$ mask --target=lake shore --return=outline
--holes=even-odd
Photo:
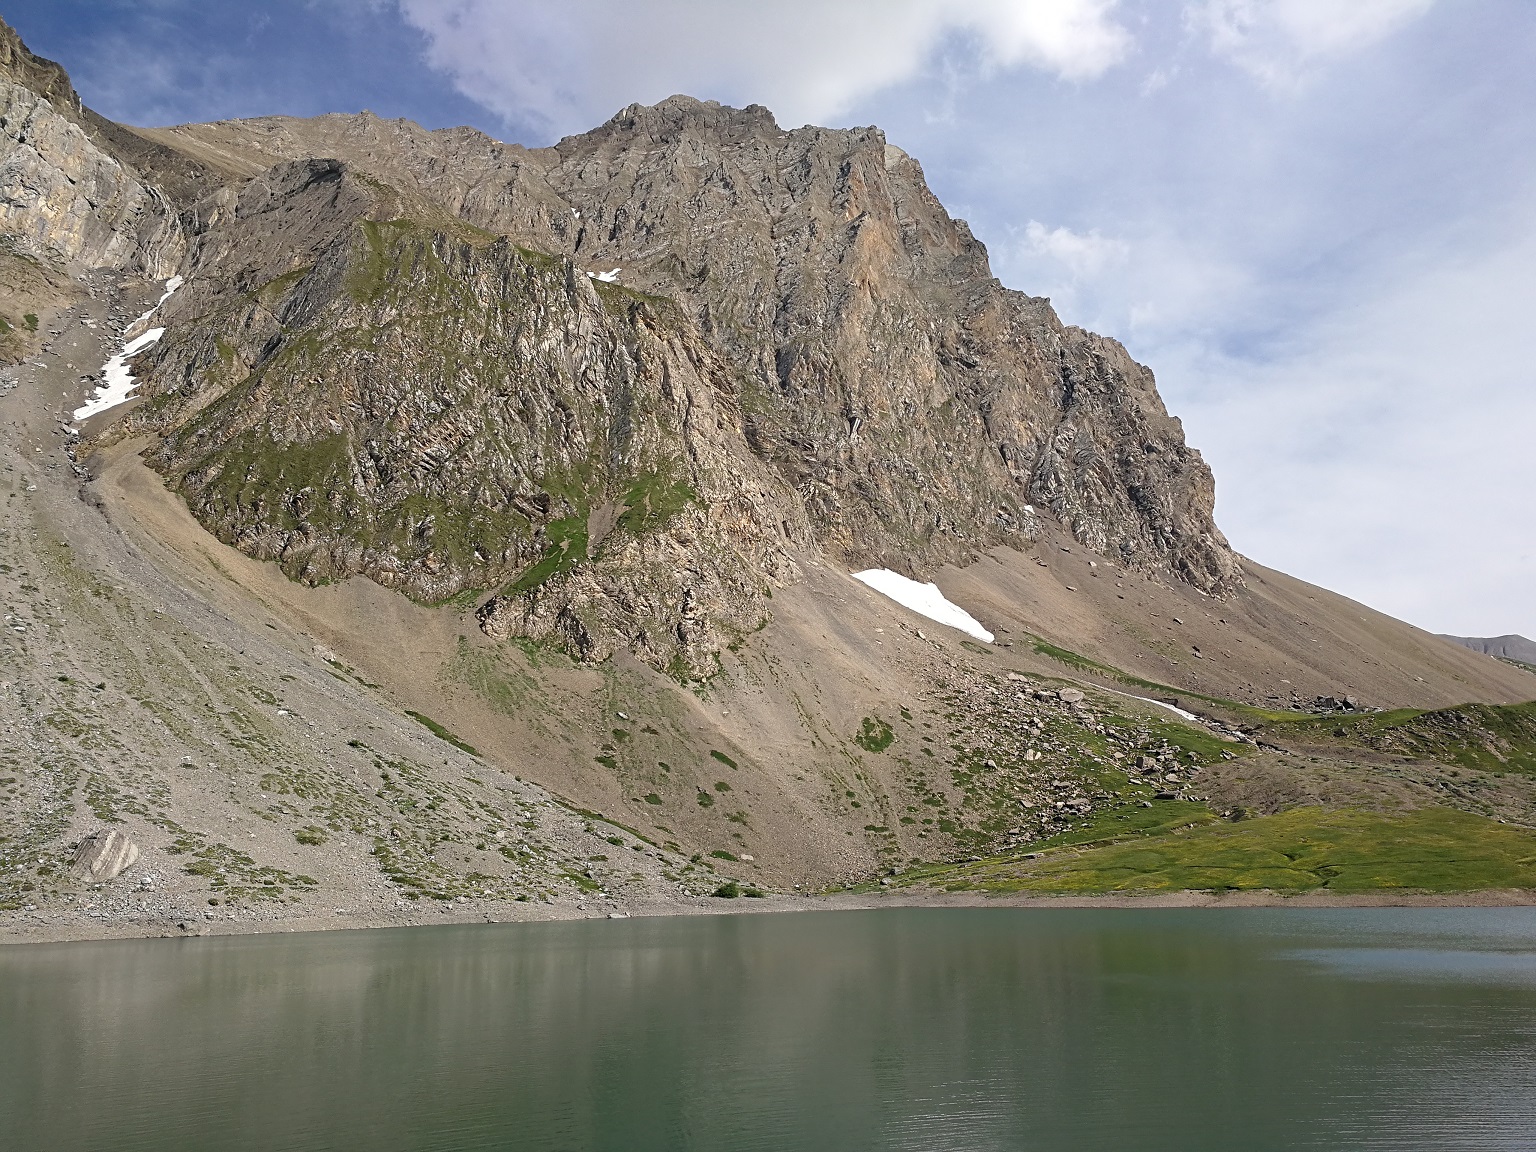
[[[86,916],[48,911],[11,913],[11,921],[0,925],[0,946],[127,939],[178,938],[411,927],[453,924],[537,922],[571,920],[856,910],[905,907],[964,908],[1107,909],[1235,908],[1496,907],[1536,906],[1536,890],[1500,889],[1458,893],[1377,892],[1345,894],[1323,891],[1288,894],[1265,890],[1224,892],[1186,891],[1140,895],[1071,895],[995,894],[907,888],[888,891],[821,895],[772,894],[760,898],[561,902],[546,904],[482,901],[389,913],[337,910],[327,916],[308,908],[284,916],[280,910],[258,910],[210,919],[174,920],[158,917],[104,923]]]

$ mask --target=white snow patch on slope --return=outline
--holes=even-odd
[[[605,283],[612,283],[616,282],[621,272],[621,268],[616,267],[610,271],[599,273],[587,272],[588,277]]]
[[[1203,726],[1205,722],[1197,715],[1165,702],[1118,691],[1113,689],[1101,688],[1101,689],[1124,697],[1158,706],[1174,713],[1186,720],[1199,724]]]
[[[873,569],[852,574],[854,578],[909,609],[932,620],[961,631],[986,643],[991,643],[995,637],[966,611],[946,599],[935,584],[917,582],[888,569]]]
[[[107,361],[103,368],[103,381],[85,405],[75,410],[72,417],[77,421],[84,420],[127,401],[136,385],[136,381],[128,366],[127,361],[157,342],[164,333],[164,326],[146,331],[132,340],[117,354]],[[153,306],[130,325],[129,331],[147,322],[184,282],[180,275],[168,279],[163,295]]]

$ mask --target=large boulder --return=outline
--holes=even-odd
[[[115,829],[103,829],[84,838],[77,847],[72,873],[79,878],[95,883],[111,881],[138,860],[141,850],[127,834]]]

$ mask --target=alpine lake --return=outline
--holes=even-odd
[[[777,1152],[1001,1150],[1536,1149],[1536,909],[1025,909],[997,907],[700,916],[14,946],[0,949],[0,1146],[18,1152],[91,1149],[220,1152],[283,1150],[770,1150]]]

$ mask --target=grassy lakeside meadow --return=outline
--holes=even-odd
[[[1115,757],[1110,743],[1088,731],[1072,734],[1084,757],[1076,772],[1097,785],[1098,806],[1075,825],[957,863],[915,863],[855,890],[883,887],[1065,895],[1214,891],[1458,893],[1503,889],[1536,889],[1536,838],[1531,801],[1536,775],[1536,703],[1325,714],[1273,711],[1173,688],[1036,640],[1033,650],[1071,669],[1214,715],[1210,730],[1170,720],[1134,719],[1102,697],[1104,733],[1140,728]],[[974,786],[963,760],[955,781]],[[987,752],[958,747],[976,762]]]
[[[1295,893],[1323,890],[1341,894],[1380,892],[1445,893],[1536,888],[1536,833],[1452,809],[1426,808],[1391,814],[1352,809],[1299,808],[1275,815],[1229,823],[1184,804],[1158,805],[1141,827],[1126,826],[1116,837],[1054,845],[946,868],[926,869],[901,877],[900,882],[957,891],[1054,894],[1143,893],[1186,891],[1268,891]]]

